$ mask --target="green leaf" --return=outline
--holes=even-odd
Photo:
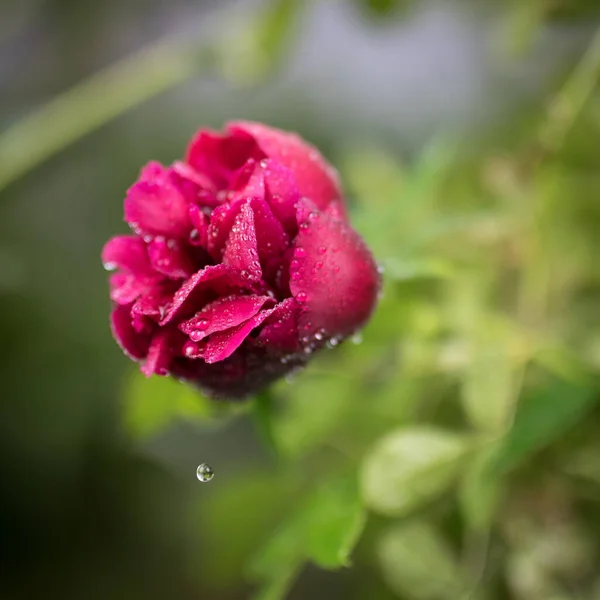
[[[462,597],[466,589],[457,560],[439,533],[428,523],[416,521],[394,526],[383,535],[378,545],[377,552],[384,579],[393,591],[399,595],[414,600],[455,600]]]
[[[349,566],[349,557],[365,525],[366,514],[363,507],[355,476],[339,478],[322,486],[315,494],[308,509],[309,517],[307,555],[310,559],[320,566],[326,569],[333,569],[343,566]]]
[[[169,377],[153,377],[148,379],[136,370],[127,380],[124,391],[124,416],[126,427],[135,437],[144,438],[156,433],[177,418],[210,418],[212,410],[208,400],[203,397],[198,391]]]
[[[502,483],[501,478],[493,476],[490,472],[490,465],[495,456],[496,446],[488,446],[480,451],[466,467],[459,486],[458,498],[464,520],[471,531],[484,532],[488,530],[492,524],[502,489]]]
[[[433,428],[414,428],[398,430],[387,435],[379,441],[365,459],[362,470],[362,492],[367,506],[379,513],[392,516],[405,515],[427,503],[447,490],[455,481],[462,467],[464,458],[471,446],[470,439],[455,433]]]
[[[500,322],[494,322],[490,319],[484,319],[474,334],[471,346],[471,359],[463,380],[461,399],[463,407],[470,421],[477,429],[490,432],[504,431],[513,412],[515,400],[515,375],[517,366],[511,357],[510,348],[512,340],[511,331]]]
[[[347,411],[357,388],[354,378],[349,379],[342,376],[317,371],[323,361],[319,361],[312,366],[313,372],[302,373],[292,384],[283,383],[277,388],[284,400],[280,411],[272,415],[272,428],[274,443],[283,455],[293,458],[299,457],[323,442],[339,424],[342,417]]]
[[[252,600],[283,600],[287,595],[293,585],[295,579],[300,569],[300,565],[296,565],[292,564],[285,569],[279,572],[265,584],[261,587],[257,593],[252,596]]]
[[[555,379],[550,384],[536,390],[524,397],[519,405],[512,428],[502,441],[493,465],[494,472],[502,472],[517,466],[534,453],[544,448],[576,424],[592,407],[600,398],[598,390],[590,385]]]
[[[249,564],[249,572],[253,577],[269,580],[275,575],[286,572],[293,566],[309,559],[324,568],[333,569],[348,565],[350,554],[365,524],[365,514],[360,498],[354,476],[342,475],[328,480],[319,487],[299,506],[297,511],[284,523]]]

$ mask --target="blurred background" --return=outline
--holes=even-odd
[[[599,600],[600,591],[600,9],[596,0],[416,0],[128,1],[2,0],[0,20],[0,598],[209,599]],[[341,172],[354,221],[384,269],[384,288],[378,311],[361,336],[322,353],[305,372],[272,387],[269,404],[216,405],[169,379],[143,379],[110,337],[107,278],[98,255],[109,236],[127,231],[121,215],[124,193],[147,160],[175,161],[196,129],[241,117],[296,131],[320,147]],[[210,484],[197,481],[195,471],[199,463],[209,463],[216,474]]]

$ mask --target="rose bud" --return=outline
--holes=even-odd
[[[224,134],[201,129],[191,142],[184,160],[167,167],[153,161],[143,168],[137,182],[128,190],[124,205],[125,218],[135,235],[112,237],[101,254],[106,267],[117,271],[110,276],[111,299],[115,303],[111,318],[113,335],[128,357],[140,362],[144,375],[170,375],[191,382],[212,397],[239,398],[253,394],[271,382],[306,363],[314,351],[352,335],[364,325],[375,307],[380,282],[377,268],[369,249],[348,222],[337,173],[315,149],[297,136],[253,122],[235,122],[228,125]]]

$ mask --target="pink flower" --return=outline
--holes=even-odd
[[[153,161],[144,167],[137,182],[129,189],[125,202],[125,218],[135,235],[113,237],[104,248],[102,258],[106,267],[117,271],[110,277],[113,335],[127,355],[142,363],[142,373],[170,374],[194,383],[211,396],[236,398],[252,394],[286,373],[305,364],[312,352],[331,342],[339,342],[365,325],[376,303],[380,277],[370,251],[348,222],[337,173],[314,148],[297,136],[256,123],[236,122],[228,124],[224,135],[203,129],[193,138],[184,160],[165,167]]]

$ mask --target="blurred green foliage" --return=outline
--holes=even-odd
[[[257,435],[272,453],[260,465],[252,464],[227,479],[218,469],[207,500],[181,517],[190,533],[203,538],[209,557],[188,553],[190,577],[216,598],[251,584],[255,600],[277,600],[288,596],[308,563],[360,581],[345,598],[374,598],[384,593],[406,600],[504,599],[527,600],[597,600],[599,596],[600,531],[600,271],[597,258],[600,253],[600,36],[596,34],[584,56],[514,140],[486,145],[475,153],[452,139],[437,139],[409,162],[383,145],[332,145],[350,199],[354,222],[384,268],[384,289],[377,312],[359,338],[322,353],[305,371],[274,386],[260,398],[241,406],[214,405],[194,390],[167,379],[144,379],[136,370],[119,383],[119,414],[128,442],[142,445],[183,424],[232,425],[253,416]],[[156,54],[141,54],[146,70],[131,69],[141,57],[108,74],[113,84],[125,77],[131,87],[98,112],[87,104],[105,75],[79,87],[0,135],[0,186],[6,185],[58,150],[125,109],[192,75],[198,65],[186,61],[175,74],[169,68],[173,48],[166,44],[164,69],[156,69]],[[281,0],[233,28],[210,53],[211,69],[238,85],[258,84],[273,72],[290,46],[303,3]],[[512,48],[522,52],[541,21],[595,10],[595,3],[532,2],[512,2],[506,34]],[[363,6],[388,18],[402,2],[364,0]],[[154,522],[172,508],[164,506],[149,518]]]

